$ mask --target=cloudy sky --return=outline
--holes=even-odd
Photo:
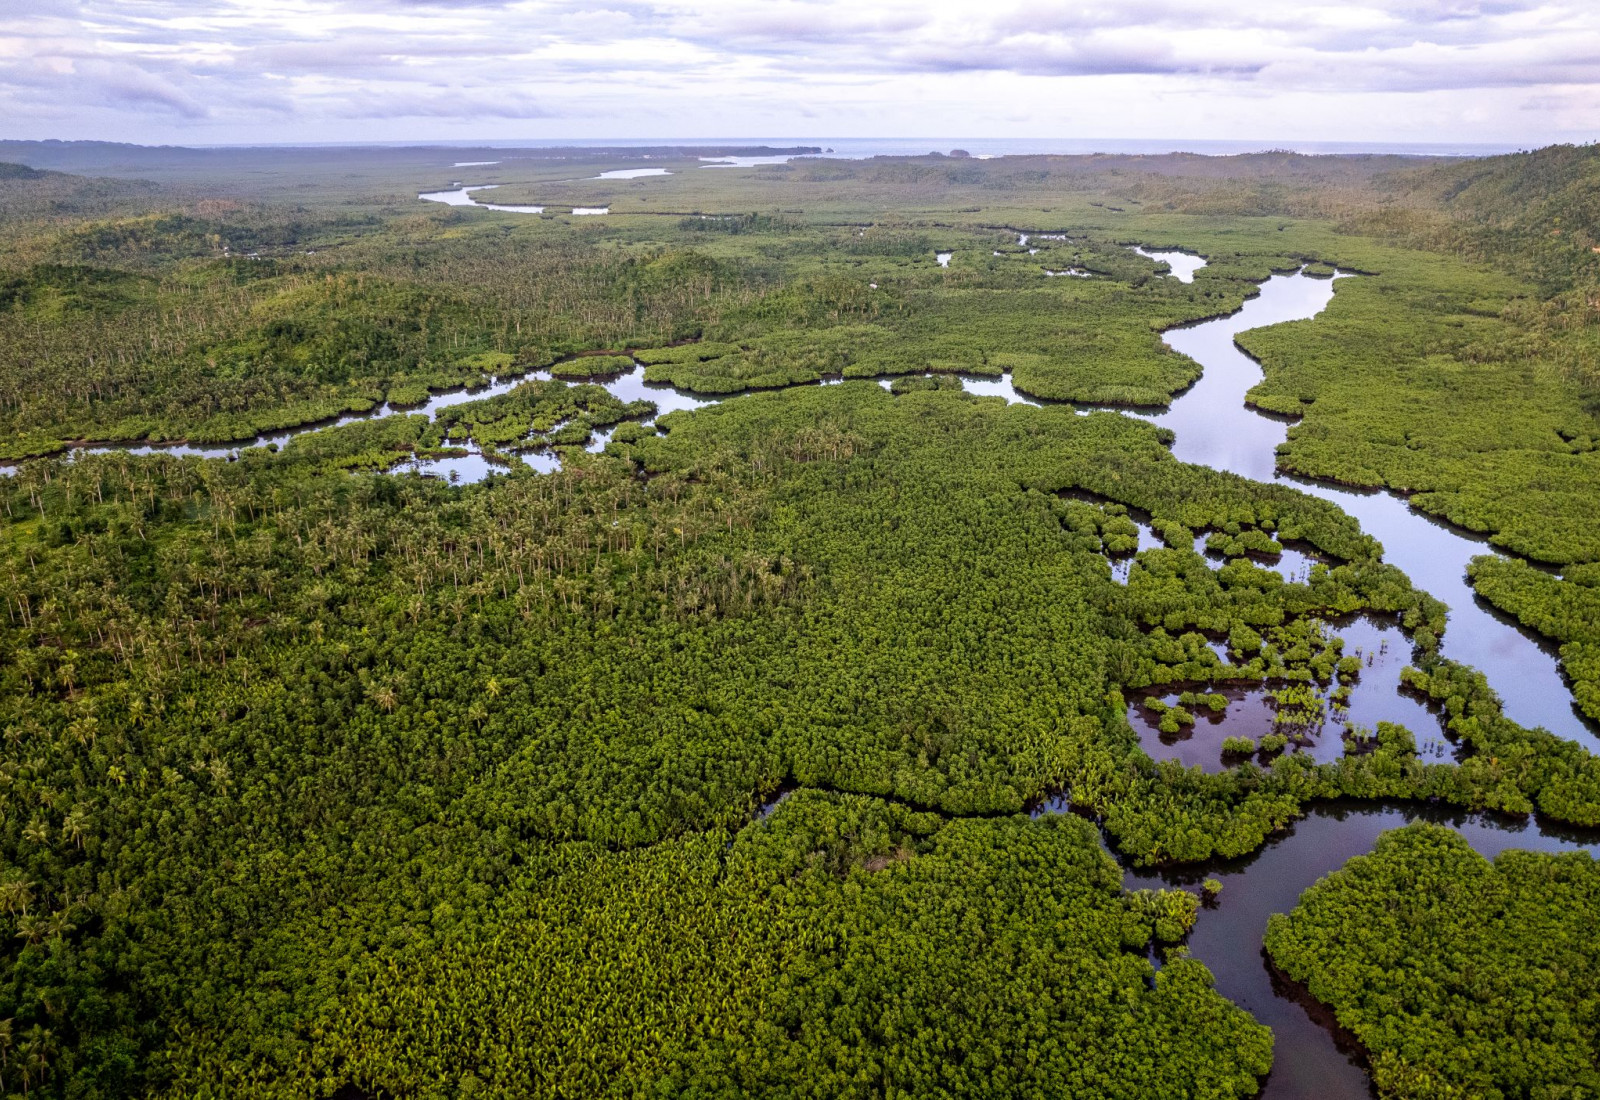
[[[600,138],[1032,137],[1538,143],[1600,138],[1600,0],[1055,0],[1048,2],[909,0],[507,0],[3,0],[0,4],[0,136],[192,143]]]

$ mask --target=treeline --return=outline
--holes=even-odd
[[[1420,823],[1383,835],[1371,855],[1358,856],[1305,892],[1292,914],[1270,917],[1265,945],[1274,963],[1329,1007],[1369,1052],[1375,1084],[1381,1097],[1517,1097],[1589,1093],[1600,1089],[1600,1016],[1596,986],[1600,963],[1591,931],[1600,914],[1600,869],[1586,853],[1555,855],[1510,849],[1489,863],[1451,829]]]
[[[405,257],[380,255],[382,274],[327,267],[317,257],[219,259],[153,276],[79,263],[37,265],[0,283],[0,417],[11,436],[0,457],[47,453],[72,439],[229,441],[371,407],[391,392],[449,388],[483,379],[475,361],[484,351],[506,354],[524,370],[566,353],[609,344],[651,346],[697,335],[701,315],[740,285],[737,272],[686,252],[625,258],[556,247],[544,249],[491,292],[466,294],[451,281],[489,278],[489,270],[466,271],[445,249],[430,280],[417,280]],[[501,253],[495,270],[506,273],[507,256]]]
[[[1079,901],[1017,904],[1015,944],[962,969],[977,866],[1020,880],[1060,887],[1068,878],[1030,853],[1052,827],[1095,865],[1104,859],[1069,824],[973,823],[947,835],[988,837],[944,872],[924,860],[923,826],[861,842],[858,856],[784,856],[831,877],[853,863],[954,893],[948,909],[856,891],[732,905],[718,851],[760,802],[788,785],[889,798],[946,816],[1009,815],[1064,786],[1139,861],[1247,853],[1315,797],[1425,797],[1590,822],[1600,807],[1594,760],[1493,718],[1493,696],[1445,702],[1477,749],[1460,768],[1420,764],[1404,743],[1322,767],[1295,753],[1212,777],[1148,761],[1125,721],[1120,684],[1172,678],[1318,678],[1331,657],[1300,624],[1363,607],[1404,615],[1423,639],[1440,611],[1374,557],[1375,545],[1328,503],[1174,461],[1151,426],[1123,418],[852,384],[760,395],[665,419],[668,432],[569,460],[548,477],[519,469],[464,490],[423,478],[345,472],[429,440],[421,417],[350,424],[224,462],[111,453],[28,465],[4,483],[3,627],[0,879],[12,884],[0,1016],[49,1031],[43,1094],[117,1095],[228,1080],[232,1092],[332,1092],[350,1065],[373,1094],[466,1075],[508,1096],[590,1080],[702,1082],[707,1091],[850,1087],[857,1076],[957,1088],[955,1048],[1024,1092],[1034,1071],[1000,1066],[1047,1027],[1087,1091],[1169,1089],[1180,1066],[1195,1095],[1243,1094],[1266,1061],[1260,1036],[1210,999],[1198,968],[1169,963],[1148,1011],[1096,1031],[1101,1002],[1076,985],[1045,1001],[1018,950],[1067,950]],[[1337,563],[1296,586],[1242,559],[1214,574],[1182,537],[1209,529],[1304,539]],[[554,381],[451,410],[450,429],[622,409]],[[1150,510],[1172,547],[1143,554],[1127,587],[1113,583],[1105,552],[1124,547],[1126,517],[1067,491]],[[706,969],[680,969],[726,939],[724,920],[776,930],[779,956],[735,952]],[[883,1045],[859,1041],[850,1008],[907,990]],[[624,928],[653,961],[639,974],[576,942]],[[952,1006],[951,974],[1017,1010]],[[1176,1026],[1187,1038],[1156,1059],[1140,1043]],[[560,870],[567,861],[618,868],[598,882]],[[902,1034],[943,1036],[881,1063]],[[1205,643],[1220,630],[1238,655],[1226,666]],[[511,920],[526,947],[502,950]],[[773,974],[770,988],[726,975]],[[924,908],[928,925],[889,917]],[[841,839],[884,833],[839,825]]]
[[[1454,160],[1395,175],[1379,182],[1380,188],[1394,204],[1439,211],[1448,220],[1414,228],[1402,236],[1408,246],[1455,253],[1507,267],[1553,292],[1600,283],[1600,256],[1594,255],[1600,239],[1600,144],[1554,145],[1529,152],[1493,157]],[[1382,214],[1356,220],[1350,227],[1358,232],[1382,225]]]
[[[1563,670],[1573,682],[1573,695],[1579,706],[1590,718],[1600,722],[1600,565],[1590,564],[1571,567],[1559,578],[1515,559],[1485,556],[1474,559],[1468,573],[1479,596],[1544,636],[1559,643]]]

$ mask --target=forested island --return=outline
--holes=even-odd
[[[1358,1084],[1388,1097],[1580,1097],[1600,1091],[1594,928],[1600,903],[1600,146],[1562,146],[1480,160],[1298,154],[823,158],[800,148],[159,150],[94,143],[0,142],[0,1077],[27,1097],[1158,1096],[1347,1095],[1301,1091],[1307,1048],[1232,994],[1224,963],[1247,965]],[[1252,358],[1247,407],[1283,431],[1263,477],[1181,457],[1173,413],[1221,369],[1174,348],[1179,331],[1260,316],[1224,342]],[[1307,855],[1323,879],[1281,905],[1231,961],[1198,950],[1205,927],[1239,919],[1252,868],[1306,824],[1379,809],[1419,824]],[[1380,497],[1471,558],[1449,593],[1401,568],[1352,503]],[[1533,720],[1507,692],[1519,669],[1460,661],[1469,602],[1557,685]],[[1154,756],[1129,715],[1203,763]]]

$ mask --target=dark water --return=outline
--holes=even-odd
[[[1420,805],[1322,804],[1250,857],[1158,872],[1130,871],[1124,876],[1127,889],[1197,886],[1207,876],[1224,883],[1217,906],[1202,910],[1188,942],[1191,950],[1214,973],[1217,991],[1271,1028],[1275,1036],[1275,1062],[1261,1095],[1270,1100],[1366,1100],[1371,1094],[1369,1079],[1356,1051],[1342,1044],[1327,1012],[1273,972],[1261,947],[1269,914],[1290,912],[1303,890],[1353,857],[1369,852],[1380,834],[1421,818],[1452,826],[1480,853],[1489,858],[1511,847],[1550,852],[1583,850],[1600,857],[1600,836],[1566,832],[1531,821],[1510,820],[1483,815],[1452,814]]]
[[[1173,451],[1180,460],[1240,474],[1259,481],[1280,481],[1338,505],[1384,544],[1384,559],[1404,570],[1413,583],[1449,605],[1450,617],[1441,648],[1445,656],[1482,671],[1503,702],[1506,716],[1528,727],[1540,726],[1600,753],[1600,735],[1575,708],[1571,692],[1561,674],[1554,649],[1481,603],[1465,577],[1470,558],[1495,551],[1482,539],[1414,511],[1403,499],[1387,492],[1362,492],[1277,474],[1275,449],[1286,440],[1288,425],[1283,419],[1257,413],[1245,405],[1246,392],[1262,378],[1260,366],[1233,343],[1242,330],[1316,316],[1333,298],[1336,281],[1298,275],[1276,275],[1236,315],[1166,332],[1167,343],[1203,366],[1200,381],[1174,401],[1169,411],[1146,417],[1176,432]]]
[[[1244,396],[1263,377],[1258,365],[1234,345],[1234,336],[1249,328],[1314,317],[1333,299],[1334,281],[1295,275],[1273,277],[1237,315],[1167,332],[1167,343],[1202,364],[1203,376],[1165,412],[1147,418],[1176,432],[1176,457],[1259,480],[1286,482],[1339,506],[1384,544],[1384,559],[1402,568],[1414,583],[1450,605],[1450,619],[1443,640],[1444,655],[1484,671],[1514,721],[1543,727],[1597,751],[1600,739],[1577,712],[1550,648],[1479,603],[1464,575],[1467,561],[1492,550],[1485,541],[1420,514],[1391,493],[1355,491],[1277,475],[1274,450],[1286,439],[1287,421],[1249,410]],[[1371,848],[1381,833],[1422,817],[1453,826],[1482,854],[1490,858],[1507,848],[1600,853],[1600,832],[1563,830],[1540,822],[1451,813],[1416,805],[1324,804],[1248,858],[1157,872],[1128,872],[1127,888],[1194,885],[1211,876],[1225,885],[1218,906],[1202,911],[1188,943],[1214,973],[1218,991],[1272,1028],[1276,1038],[1275,1066],[1262,1091],[1270,1100],[1366,1100],[1371,1083],[1354,1046],[1335,1026],[1328,1012],[1272,970],[1261,947],[1269,914],[1290,912],[1307,886]],[[1372,617],[1337,626],[1349,652],[1369,655],[1355,684],[1347,720],[1371,727],[1380,719],[1402,723],[1416,734],[1420,753],[1438,755],[1447,750],[1438,716],[1425,704],[1398,689],[1398,673],[1410,656],[1411,645],[1398,629]],[[1148,713],[1135,706],[1129,714],[1148,753],[1219,770],[1221,737],[1234,733],[1257,738],[1271,720],[1261,692],[1236,692],[1225,717],[1213,724],[1201,716],[1188,737],[1162,738]],[[1333,722],[1300,750],[1331,761],[1344,751]]]
[[[1138,695],[1130,704],[1128,717],[1146,753],[1156,760],[1171,759],[1215,773],[1236,765],[1239,758],[1222,754],[1222,740],[1232,735],[1257,739],[1275,731],[1295,736],[1286,751],[1305,754],[1322,763],[1337,762],[1345,753],[1343,735],[1347,724],[1375,730],[1379,720],[1405,725],[1414,735],[1419,757],[1440,761],[1453,758],[1456,748],[1446,735],[1441,714],[1428,701],[1400,687],[1400,671],[1409,663],[1413,647],[1396,623],[1365,615],[1332,625],[1330,629],[1345,641],[1344,655],[1360,658],[1362,668],[1352,676],[1336,675],[1331,686],[1347,685],[1351,690],[1348,704],[1338,717],[1327,711],[1323,722],[1307,728],[1275,725],[1276,709],[1269,704],[1269,687],[1218,681],[1190,689],[1227,696],[1227,709],[1217,714],[1202,706],[1185,707],[1195,716],[1195,724],[1171,735],[1158,730],[1159,715],[1141,704],[1150,696],[1175,706],[1184,687],[1169,685]],[[1258,754],[1257,763],[1269,764],[1271,754]]]

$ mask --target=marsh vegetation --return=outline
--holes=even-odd
[[[1580,829],[1600,827],[1600,765],[1577,726],[1525,724],[1450,646],[1464,620],[1340,504],[1271,470],[1396,491],[1505,550],[1471,565],[1477,591],[1560,649],[1579,707],[1596,714],[1595,538],[1594,263],[1580,208],[1594,158],[1571,150],[1455,166],[1337,158],[892,158],[687,170],[626,180],[626,154],[478,166],[503,205],[608,206],[608,217],[515,213],[416,201],[492,151],[453,151],[445,163],[307,150],[255,171],[206,155],[154,164],[155,183],[9,168],[0,185],[0,572],[0,1009],[4,1087],[47,1097],[420,1095],[1249,1095],[1296,1055],[1212,985],[1202,893],[1171,868],[1247,859],[1331,799],[1441,806]],[[1389,838],[1272,927],[1272,956],[1361,1039],[1383,1088],[1529,1089],[1587,1082],[1581,983],[1529,993],[1549,1059],[1511,1051],[1519,1024],[1415,1049],[1514,966],[1566,973],[1579,963],[1585,866],[1574,857],[1481,858],[1424,829]],[[1239,337],[1265,369],[1250,401],[1296,421],[1262,477],[1182,461],[1184,430],[1116,411],[1181,410],[1203,364],[1168,345],[1175,327],[1232,314],[1290,270],[1327,308]],[[1218,736],[1202,769],[1146,752],[1127,712],[1141,698],[1159,735]],[[1488,946],[1471,937],[1464,898],[1513,905],[1520,933]],[[1328,945],[1350,912],[1385,929],[1357,952]],[[1210,726],[1248,695],[1272,701],[1263,727]],[[472,485],[406,471],[471,457],[486,465]],[[1187,283],[1128,246],[1206,257]],[[1414,920],[1371,914],[1404,881]],[[1353,633],[1382,634],[1385,681]],[[1561,239],[1518,213],[1562,210]],[[225,445],[214,459],[153,444]],[[1372,981],[1390,951],[1416,963]]]

